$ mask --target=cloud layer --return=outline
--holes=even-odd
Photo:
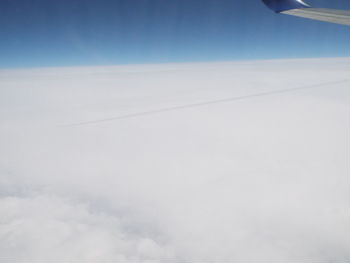
[[[86,204],[79,204],[56,197],[44,195],[29,197],[5,197],[0,200],[1,207],[0,211],[1,221],[0,235],[1,239],[0,249],[2,262],[62,262],[62,260],[70,262],[149,262],[166,262],[173,257],[171,249],[160,245],[147,236],[128,234],[127,227],[122,225],[122,221],[116,216],[90,212]]]
[[[324,59],[200,64],[184,64],[116,67],[17,70],[0,72],[0,145],[0,186],[0,252],[1,262],[168,262],[210,263],[215,262],[348,262],[350,247],[349,171],[350,125],[349,59]],[[222,103],[87,125],[64,128],[65,124],[97,120],[154,110],[293,88],[300,89],[286,93],[279,93],[232,102]]]

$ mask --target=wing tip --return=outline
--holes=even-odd
[[[293,9],[295,9],[306,8],[311,7],[302,0],[262,0],[266,6],[267,6],[272,10],[277,13],[281,13],[281,12]]]

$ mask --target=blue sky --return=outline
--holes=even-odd
[[[2,0],[0,12],[0,68],[24,67],[129,64],[176,62],[218,61],[253,59],[320,57],[335,57],[350,56],[350,27],[335,25],[275,14],[266,8],[260,0],[107,0],[63,0],[59,1],[39,0]],[[313,0],[307,2],[318,7],[350,9],[350,2],[343,0]]]

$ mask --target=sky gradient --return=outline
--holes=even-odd
[[[282,15],[276,15],[265,7],[260,0],[241,1],[233,0],[173,0],[102,0],[98,1],[86,0],[55,1],[33,0],[28,1],[12,0],[3,0],[0,6],[0,68],[88,65],[135,64],[174,62],[213,61],[221,61],[251,59],[320,57],[341,57],[350,56],[350,27],[330,24]],[[350,9],[350,3],[343,0],[335,0],[331,2],[323,0],[307,1],[315,7]]]

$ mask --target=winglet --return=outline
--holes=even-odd
[[[278,13],[289,10],[294,9],[307,8],[311,7],[309,5],[305,3],[301,0],[262,0],[265,4],[266,5],[275,12]]]

